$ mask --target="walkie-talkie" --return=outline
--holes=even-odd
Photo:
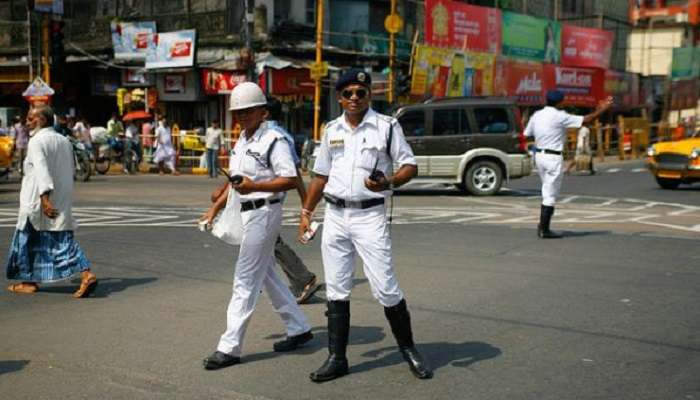
[[[239,175],[234,175],[228,177],[230,183],[236,185],[237,185],[243,182],[243,176]]]
[[[379,160],[378,156],[372,171],[368,178],[374,182],[378,182],[385,177],[384,173],[382,171],[378,170],[377,169]]]

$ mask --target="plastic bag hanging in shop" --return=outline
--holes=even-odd
[[[240,245],[243,234],[243,225],[241,215],[241,206],[239,193],[231,187],[229,190],[226,206],[213,221],[212,234],[216,237],[225,242],[232,245]]]

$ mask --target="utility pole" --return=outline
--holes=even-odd
[[[317,0],[316,9],[316,56],[315,65],[319,67],[322,63],[323,30],[324,4],[324,0]],[[322,78],[318,77],[315,81],[314,92],[314,115],[313,138],[315,140],[319,140],[320,136],[319,128],[320,112],[321,88],[321,82]]]
[[[557,21],[559,20],[559,12],[560,14],[559,7],[559,0],[553,0],[553,8],[554,20]]]
[[[396,33],[394,29],[390,29],[389,48],[389,67],[388,86],[387,101],[393,105],[394,99],[395,74],[394,71],[395,55],[396,51],[395,46],[395,39]],[[390,16],[396,16],[396,0],[391,0],[391,7]]]
[[[49,52],[50,41],[49,36],[49,14],[42,14],[42,47],[43,58],[42,62],[43,68],[42,68],[44,77],[43,78],[44,82],[48,85],[50,85],[50,75]]]
[[[28,1],[27,6],[27,39],[28,61],[28,73],[29,77],[28,81],[32,82],[34,78],[33,69],[32,49],[31,30],[31,13],[30,4]]]

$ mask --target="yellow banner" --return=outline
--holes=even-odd
[[[488,53],[465,52],[420,45],[417,46],[412,75],[411,95],[424,95],[429,92],[435,93],[434,88],[440,85],[447,85],[446,95],[451,97],[468,96],[482,96],[493,95],[493,90],[495,55]],[[445,79],[445,73],[441,74],[441,66],[444,73],[445,68],[449,68],[449,74],[446,81],[440,82],[441,79]]]

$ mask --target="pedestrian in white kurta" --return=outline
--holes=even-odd
[[[348,373],[346,350],[349,334],[349,303],[353,280],[355,255],[360,255],[373,295],[384,308],[385,313],[403,356],[413,373],[419,378],[430,378],[432,373],[413,343],[410,318],[405,299],[396,279],[391,252],[391,241],[386,212],[386,203],[392,192],[392,188],[405,184],[417,174],[417,163],[396,119],[375,112],[370,107],[370,76],[361,70],[350,70],[342,75],[336,84],[337,98],[344,111],[343,115],[327,124],[313,171],[316,175],[310,184],[300,219],[299,238],[308,230],[312,213],[323,196],[327,202],[321,246],[326,285],[329,349],[329,356],[322,366],[310,375],[311,381],[320,382],[335,379]],[[392,164],[401,166],[392,176]]]
[[[66,280],[80,273],[82,279],[80,287],[74,294],[75,298],[85,297],[94,291],[97,284],[97,278],[89,269],[90,264],[74,237],[73,232],[77,226],[72,214],[73,178],[74,165],[73,149],[69,139],[57,133],[51,126],[53,122],[53,110],[47,106],[38,106],[29,111],[28,126],[33,132],[28,144],[27,155],[24,161],[24,175],[22,180],[18,220],[7,263],[7,278],[23,281],[8,287],[9,291],[17,293],[35,293],[38,289],[38,283]]]
[[[153,156],[153,160],[159,167],[159,173],[164,175],[164,166],[166,166],[173,175],[179,175],[179,173],[175,167],[175,159],[176,153],[172,141],[171,129],[168,125],[166,118],[162,116],[155,134],[156,150]]]
[[[227,327],[220,339],[216,351],[204,360],[205,369],[218,369],[239,363],[246,327],[251,317],[261,290],[265,289],[275,310],[280,316],[286,327],[287,338],[274,344],[274,351],[292,351],[312,338],[309,324],[289,289],[276,272],[274,253],[274,246],[281,228],[283,192],[295,187],[296,170],[284,136],[272,129],[266,129],[262,123],[266,114],[266,100],[262,91],[256,84],[249,82],[238,85],[231,93],[231,108],[243,131],[231,154],[229,169],[231,176],[238,175],[242,177],[241,183],[231,185],[240,195],[243,235],[234,274],[233,293],[227,310]],[[210,224],[226,203],[227,196],[220,196],[204,217]]]
[[[599,104],[595,111],[585,116],[578,116],[572,115],[559,108],[564,100],[564,93],[558,90],[550,90],[547,94],[547,106],[533,114],[529,121],[525,130],[525,136],[534,137],[536,150],[535,161],[538,173],[542,182],[542,201],[540,219],[538,226],[538,237],[543,238],[561,238],[561,235],[550,230],[551,219],[554,213],[554,207],[561,188],[564,171],[564,167],[562,153],[566,139],[566,129],[571,128],[578,128],[595,120],[612,105],[612,99],[609,98]]]

